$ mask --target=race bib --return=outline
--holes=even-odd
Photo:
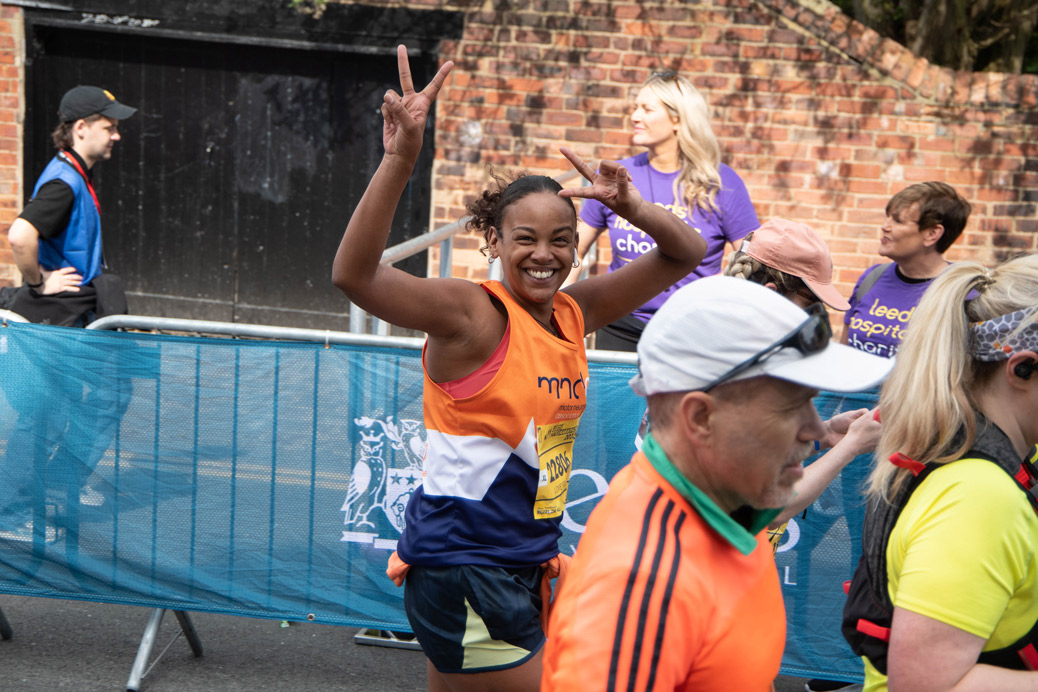
[[[535,519],[548,519],[560,517],[564,511],[572,463],[572,453],[580,419],[559,422],[537,427],[537,437],[540,474],[533,510]]]

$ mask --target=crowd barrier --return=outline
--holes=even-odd
[[[270,340],[270,332],[255,333],[264,340],[72,329],[4,321],[0,333],[0,490],[32,504],[32,529],[0,532],[0,593],[85,600],[173,610],[180,616],[192,611],[407,631],[401,592],[385,575],[386,560],[403,525],[403,508],[420,481],[424,434],[421,406],[420,340],[292,330],[314,341]],[[850,576],[856,556],[862,509],[857,489],[867,462],[859,460],[812,507],[792,522],[776,557],[789,615],[789,638],[782,672],[792,675],[861,677],[861,666],[840,638],[841,583]],[[561,550],[573,553],[589,513],[615,473],[629,460],[644,403],[626,385],[635,370],[633,355],[591,352],[587,408],[576,444]],[[872,404],[875,394],[842,397],[822,393],[817,402],[824,414]]]

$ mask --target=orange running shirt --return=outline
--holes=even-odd
[[[455,398],[424,374],[423,407],[427,439],[422,485],[416,489],[405,510],[406,526],[398,542],[397,553],[406,563],[425,566],[478,565],[516,567],[539,565],[555,556],[572,462],[572,450],[580,418],[585,408],[588,379],[583,316],[576,302],[565,293],[556,293],[553,303],[555,322],[564,339],[548,333],[515,301],[501,283],[492,281],[480,284],[507,308],[510,337],[499,369],[481,389],[464,398]]]
[[[785,615],[776,566],[764,531],[751,533],[731,519],[697,489],[690,499],[679,492],[657,471],[647,456],[672,467],[650,434],[643,449],[611,482],[609,490],[592,514],[552,613],[544,659],[541,691],[654,690],[684,690],[702,692],[763,692],[770,689],[779,670],[785,637]],[[755,525],[775,515],[761,513]]]

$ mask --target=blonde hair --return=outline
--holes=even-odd
[[[738,249],[729,254],[724,275],[747,280],[762,285],[774,283],[779,294],[790,300],[799,293],[806,291],[815,294],[800,277],[782,271],[769,266]],[[752,240],[754,233],[750,232],[742,241],[747,242]]]
[[[648,87],[660,100],[670,115],[678,120],[677,137],[681,169],[674,183],[674,199],[683,199],[690,209],[698,207],[706,213],[718,211],[715,202],[716,196],[721,187],[720,168],[720,147],[709,122],[709,111],[705,99],[688,79],[672,71],[652,74],[643,84],[642,88]]]
[[[916,308],[892,370],[882,389],[879,406],[883,422],[882,436],[876,452],[877,463],[868,480],[867,492],[871,499],[892,501],[912,472],[887,462],[891,454],[898,452],[920,463],[944,463],[955,460],[972,447],[976,436],[975,412],[980,410],[976,396],[987,384],[992,376],[1004,369],[1004,362],[986,363],[973,359],[970,352],[971,341],[970,324],[1038,305],[1038,255],[1025,255],[1011,260],[990,271],[975,261],[952,264],[929,287]],[[1020,330],[1038,320],[1036,313],[1021,326]],[[974,290],[977,297],[966,301]]]

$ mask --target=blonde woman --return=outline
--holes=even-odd
[[[920,301],[879,400],[884,427],[869,485],[863,555],[853,579],[844,616],[844,634],[854,650],[866,659],[865,691],[1038,690],[1038,631],[1038,518],[1034,496],[1035,470],[1028,458],[1038,438],[1038,255],[1013,259],[991,271],[974,262],[957,263],[944,270]]]
[[[625,317],[598,330],[596,348],[633,352],[645,324],[675,290],[695,279],[719,273],[726,243],[735,243],[760,225],[744,183],[732,169],[720,162],[720,148],[711,128],[706,101],[689,80],[674,71],[654,73],[644,82],[637,95],[631,118],[633,145],[645,147],[647,151],[619,162],[628,170],[634,186],[644,199],[672,211],[707,242],[707,255],[696,269]],[[655,248],[655,243],[651,237],[600,203],[590,200],[583,205],[580,216],[578,253],[581,258],[602,233],[608,230],[612,249],[611,273]]]

